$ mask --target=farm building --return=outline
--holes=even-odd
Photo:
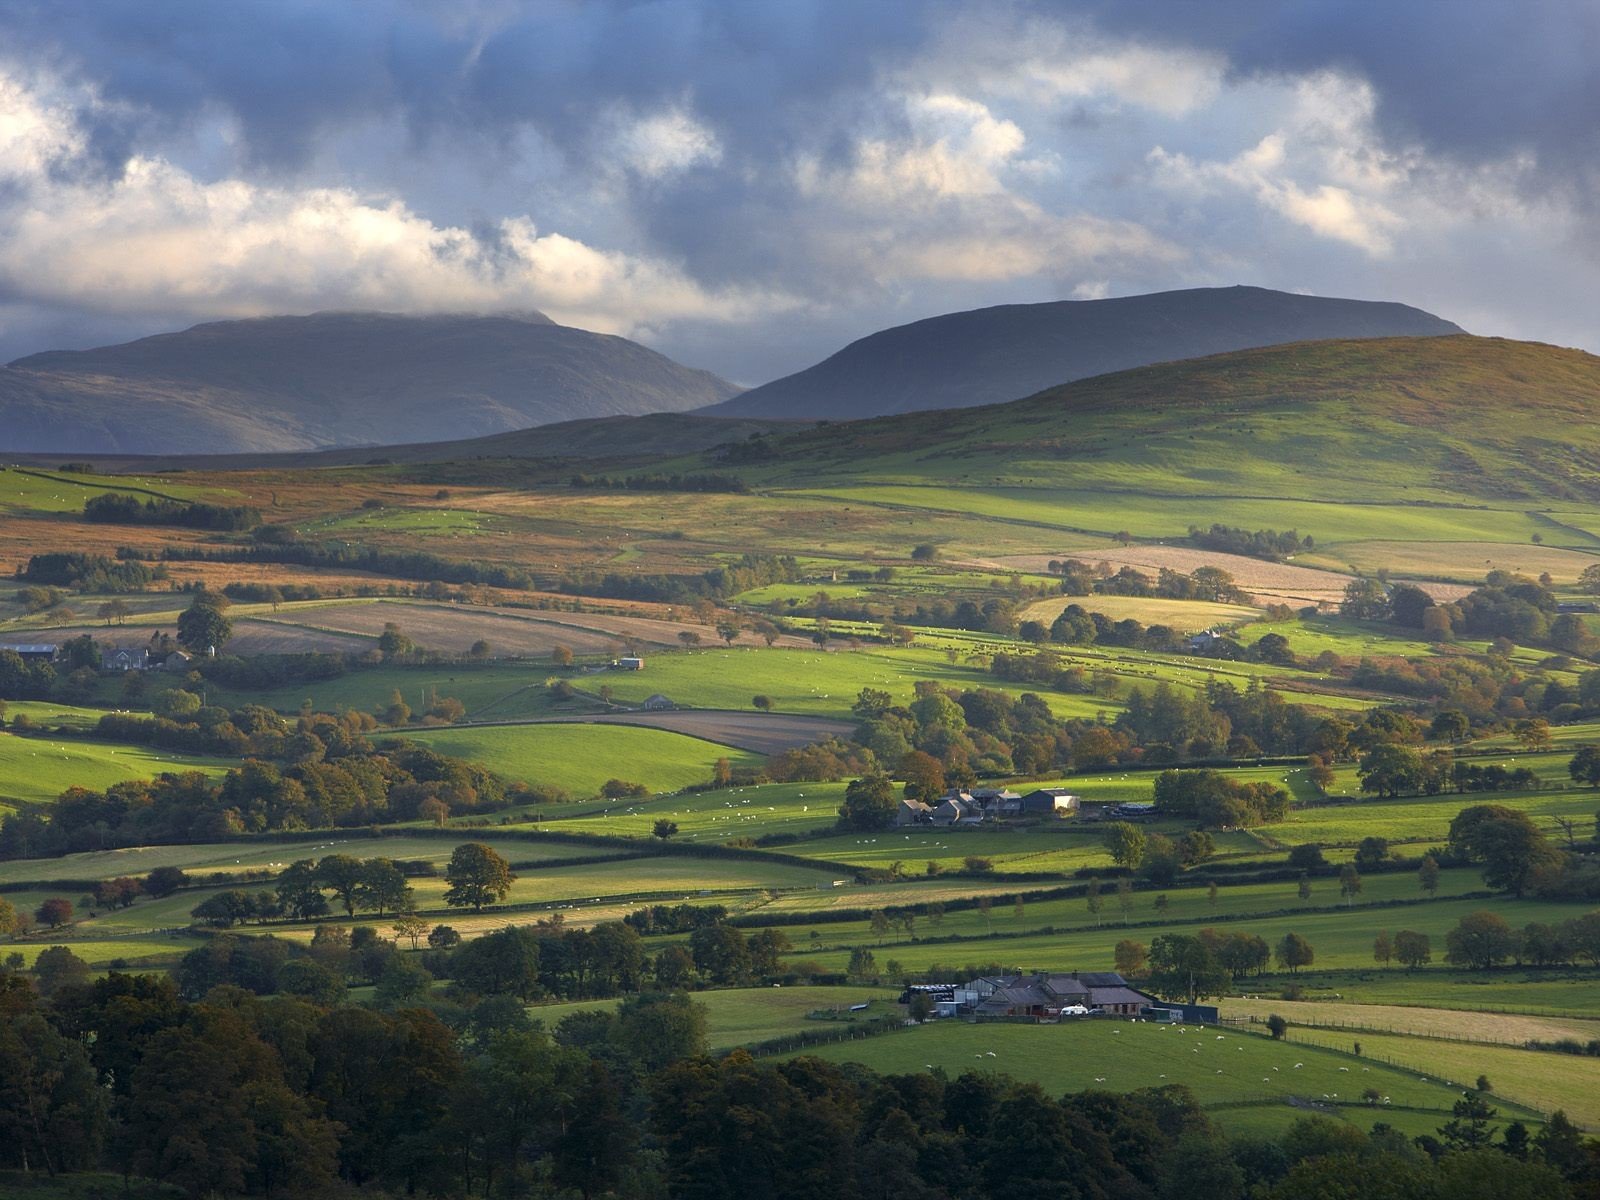
[[[58,656],[60,649],[59,645],[54,643],[0,643],[0,652],[10,652],[27,661],[53,661]]]
[[[1077,811],[1079,806],[1079,796],[1059,787],[1033,790],[1019,798],[1019,811],[1021,815],[1067,816]]]
[[[645,711],[664,711],[676,709],[676,704],[663,694],[656,693],[646,699],[640,707]]]
[[[101,662],[101,669],[105,671],[143,671],[149,667],[149,655],[147,649],[141,647],[136,649],[124,648],[107,648],[102,651]]]
[[[1210,649],[1217,643],[1223,640],[1223,635],[1212,629],[1207,629],[1188,637],[1187,644],[1188,649],[1193,652],[1203,652]]]
[[[1058,973],[981,977],[957,985],[939,985],[936,1012],[979,1019],[1032,1019],[1038,1021],[1053,1021],[1065,1016],[1096,1014],[1199,1022],[1216,1021],[1216,1009],[1208,1006],[1168,1004],[1128,984],[1119,973],[1106,972],[1069,974]]]
[[[978,824],[984,820],[983,810],[968,792],[955,792],[945,796],[932,811],[930,820],[933,825],[941,827]]]
[[[161,669],[167,672],[183,672],[188,670],[193,662],[193,656],[182,650],[173,650],[166,657],[161,665]]]
[[[641,657],[633,656],[627,656],[615,660],[612,664],[613,669],[638,671],[644,669],[644,661]]]
[[[895,824],[900,827],[931,823],[934,809],[920,800],[906,798],[901,800],[896,815]]]

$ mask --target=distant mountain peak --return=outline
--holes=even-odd
[[[999,403],[1024,397],[1061,383],[1151,364],[1299,341],[1402,336],[1443,336],[1465,332],[1452,323],[1405,304],[1319,297],[1238,284],[1102,299],[1002,305],[935,316],[870,334],[810,368],[743,393],[706,410],[712,416],[847,418]]]
[[[692,410],[732,397],[739,389],[709,372],[688,368],[629,339],[563,326],[539,312],[417,315],[357,311],[223,320],[102,348],[32,354],[0,370],[0,450],[99,453],[241,453],[471,438],[575,419]]]

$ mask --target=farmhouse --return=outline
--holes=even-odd
[[[1212,1024],[1218,1019],[1216,1007],[1167,1003],[1131,985],[1116,972],[1091,973],[1047,973],[979,977],[964,983],[926,985],[939,1015],[974,1019],[1056,1021],[1064,1017],[1099,1015]]]
[[[101,670],[124,672],[131,671],[143,671],[149,667],[149,654],[147,649],[141,647],[136,649],[122,648],[107,648],[102,651],[101,662]]]
[[[1223,640],[1223,636],[1213,629],[1207,629],[1191,636],[1187,641],[1187,647],[1192,652],[1203,652],[1210,649],[1217,643]]]
[[[953,792],[942,798],[941,803],[933,809],[930,820],[933,825],[943,827],[980,824],[984,818],[983,810],[970,794],[965,792]]]

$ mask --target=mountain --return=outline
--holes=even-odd
[[[723,445],[801,429],[802,423],[744,418],[703,417],[691,412],[588,418],[460,440],[258,453],[156,455],[89,452],[76,456],[105,473],[138,473],[184,470],[219,471],[349,466],[466,463],[480,464],[485,460],[527,460],[530,469],[548,468],[554,460],[577,461],[613,469],[609,464],[625,465],[691,455]],[[16,462],[50,465],[60,462],[60,453],[20,452],[15,454]]]
[[[559,325],[540,314],[516,316],[408,316],[374,313],[320,313],[213,323],[101,349],[37,353],[0,368],[0,450],[61,453],[204,454],[437,441],[473,437],[579,418],[694,410],[735,395],[736,387],[708,372],[691,369],[627,339]]]
[[[1533,521],[1546,535],[1588,542],[1587,518],[1562,512],[1600,502],[1600,356],[1543,344],[1464,336],[1302,342],[1155,365],[1069,383],[1012,403],[832,424],[760,439],[754,467],[735,467],[758,487],[851,490],[831,493],[923,508],[956,489],[982,489],[1024,499],[1069,522],[1077,505],[1126,506],[1131,524],[1153,501],[1181,514],[1198,498],[1238,500],[1240,522],[1282,528],[1298,520],[1286,502],[1373,507],[1368,537],[1397,537],[1380,505],[1407,505],[1421,522],[1436,504],[1518,510],[1518,520],[1507,527],[1496,515],[1470,515],[1471,540],[1526,540],[1505,530]]]
[[[709,407],[708,415],[845,419],[882,414],[985,405],[1017,399],[1061,383],[1145,365],[1269,345],[1311,340],[1461,334],[1453,323],[1403,304],[1313,297],[1250,287],[1183,290],[1112,299],[1007,305],[944,315],[878,332],[853,343],[818,364]]]

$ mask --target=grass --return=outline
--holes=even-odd
[[[155,492],[168,497],[192,500],[215,497],[226,492],[215,488],[173,483],[165,479],[130,476],[73,475],[47,470],[8,468],[0,467],[0,509],[45,513],[79,513],[88,499],[107,492],[137,494],[142,499],[147,498],[143,493]]]
[[[720,989],[693,994],[693,1000],[706,1008],[708,1049],[719,1050],[757,1043],[805,1030],[834,1028],[837,1022],[858,1020],[891,1010],[897,991],[865,986],[845,987],[800,986],[776,988]],[[528,1013],[551,1029],[571,1013],[615,1008],[617,1000],[600,1000],[535,1006]],[[872,1008],[861,1014],[850,1014],[850,1006],[860,1003],[872,1004]],[[830,1018],[807,1019],[812,1012],[829,1012]]]
[[[1147,625],[1157,624],[1168,626],[1183,634],[1194,633],[1215,626],[1233,626],[1256,620],[1260,615],[1259,610],[1242,605],[1149,597],[1132,597],[1109,595],[1068,596],[1031,603],[1020,612],[1020,618],[1036,620],[1048,625],[1068,606],[1076,604],[1091,612],[1101,613],[1113,621],[1132,619]]]
[[[124,780],[152,777],[162,773],[195,770],[215,776],[235,764],[223,759],[180,755],[132,745],[0,734],[0,808],[8,802],[48,803],[72,786],[100,789]]]
[[[1057,1095],[1095,1089],[1126,1091],[1175,1084],[1187,1085],[1206,1108],[1254,1101],[1359,1103],[1362,1091],[1373,1086],[1395,1106],[1433,1110],[1445,1117],[1460,1092],[1440,1082],[1422,1082],[1415,1073],[1305,1045],[1276,1042],[1252,1033],[1206,1027],[1176,1027],[1120,1021],[1083,1021],[1053,1026],[969,1023],[945,1020],[903,1033],[810,1049],[805,1053],[836,1062],[858,1062],[886,1074],[915,1074],[933,1067],[953,1076],[972,1070],[1001,1072]],[[1233,1109],[1221,1108],[1212,1114],[1226,1127]]]
[[[1296,1001],[1231,998],[1222,1004],[1223,1015],[1262,1019],[1276,1012],[1296,1026],[1344,1026],[1355,1029],[1465,1041],[1501,1044],[1521,1047],[1530,1040],[1547,1041],[1574,1038],[1584,1043],[1600,1037],[1600,1018],[1570,1018],[1492,1013],[1467,1013],[1457,1009],[1315,1001]]]
[[[1433,1082],[1443,1075],[1457,1089],[1472,1087],[1479,1074],[1487,1075],[1494,1088],[1493,1100],[1502,1099],[1550,1113],[1560,1108],[1581,1128],[1600,1128],[1600,1060],[1501,1047],[1390,1034],[1359,1034],[1364,1055],[1421,1073]],[[1341,1032],[1293,1027],[1287,1036],[1294,1046],[1348,1046],[1356,1035]]]
[[[470,729],[457,727],[408,733],[404,736],[447,755],[474,760],[507,779],[562,788],[575,795],[594,796],[608,779],[619,778],[645,785],[654,793],[668,792],[711,780],[715,761],[726,757],[734,767],[755,768],[762,761],[759,756],[685,735],[638,727],[553,724]]]
[[[632,837],[650,836],[655,820],[666,817],[679,825],[678,841],[711,840],[722,842],[735,838],[755,838],[777,833],[808,833],[834,825],[845,785],[841,783],[798,783],[737,787],[699,793],[540,808],[541,827],[558,830]],[[811,842],[778,848],[790,853],[805,853]],[[623,727],[588,727],[613,733]]]

